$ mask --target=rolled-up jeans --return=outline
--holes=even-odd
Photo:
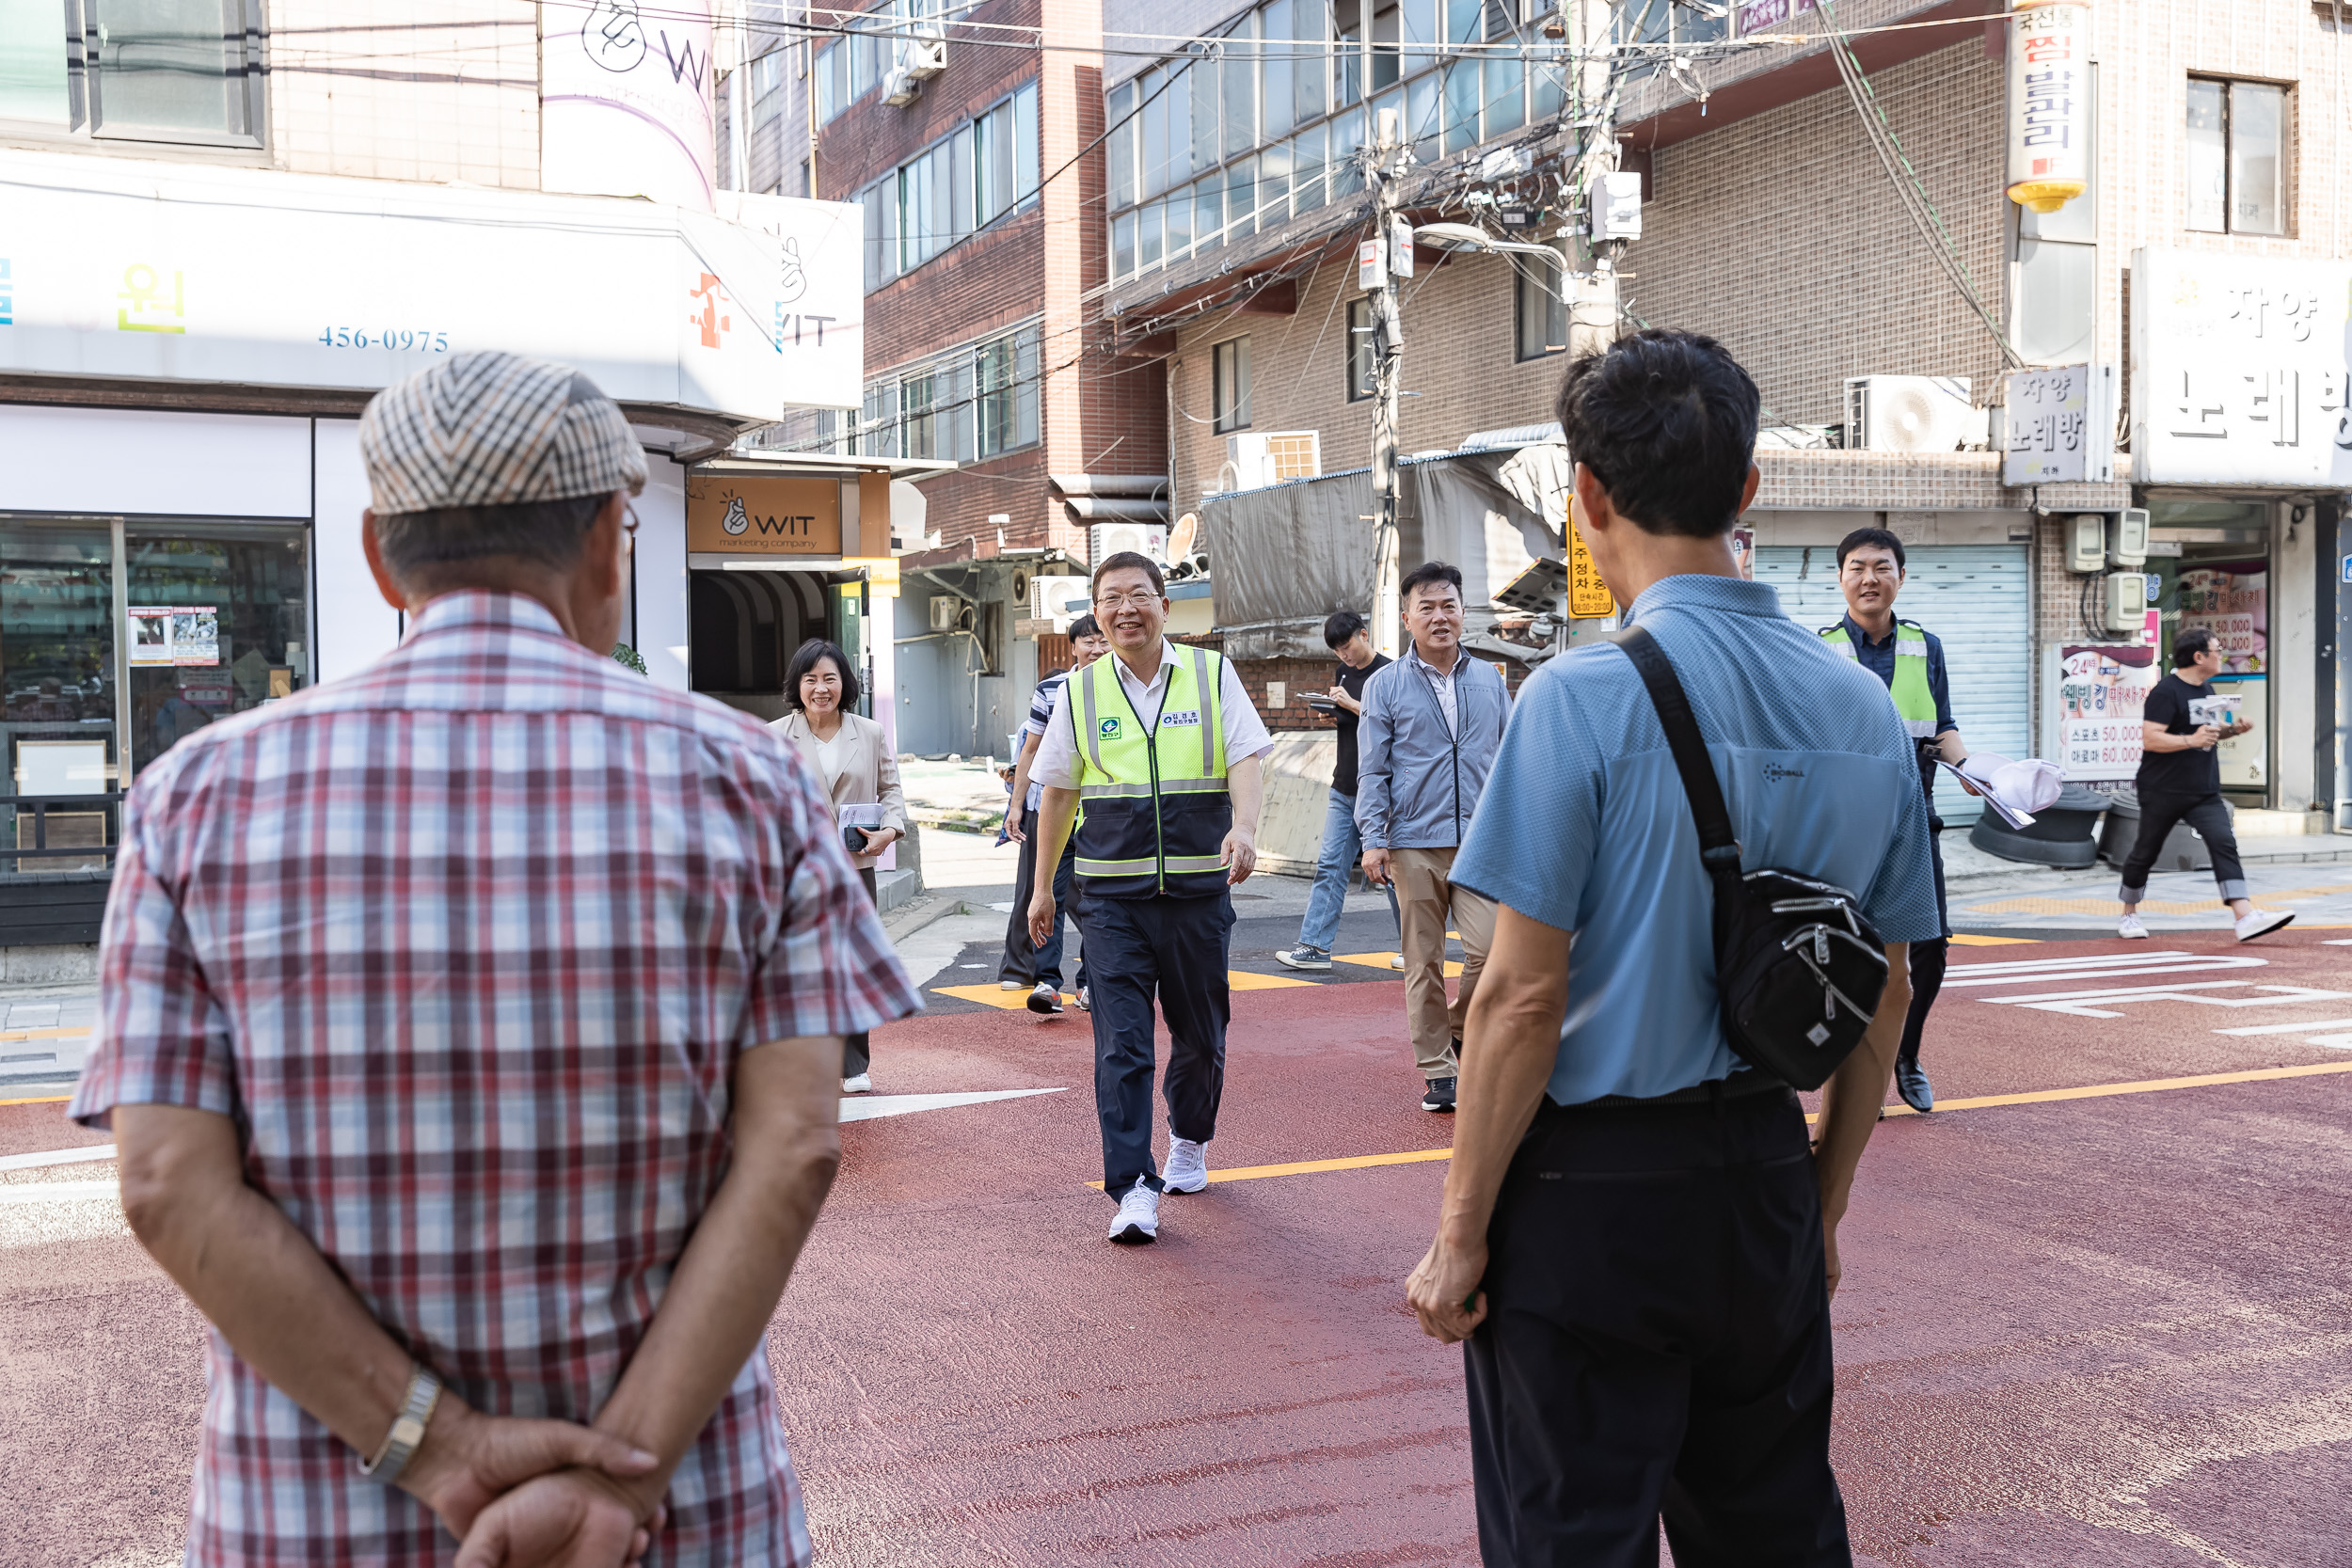
[[[1299,944],[1328,955],[1336,936],[1350,876],[1361,857],[1361,835],[1355,819],[1356,797],[1329,789],[1326,821],[1314,880],[1298,939]],[[1392,916],[1402,927],[1393,883],[1384,884]]]

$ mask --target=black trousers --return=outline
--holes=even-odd
[[[1806,1129],[1796,1095],[1785,1089],[1708,1102],[1562,1109],[1547,1101],[1507,1171],[1489,1232],[1488,1317],[1465,1346],[1481,1558],[1487,1568],[1655,1568],[1661,1513],[1677,1568],[1850,1568],[1845,1512],[1828,1455],[1834,1376],[1820,1204]]]
[[[1054,876],[1053,892],[1056,904],[1053,925],[1043,946],[1032,943],[1028,932],[1028,906],[1035,888],[1039,813],[1025,809],[1021,817],[1025,839],[1019,847],[1015,888],[1008,924],[999,978],[1020,980],[1032,987],[1041,981],[1051,981],[1058,990],[1061,987],[1064,952],[1064,918],[1071,912],[1074,881],[1074,832],[1067,842]],[[1083,988],[1087,983],[1082,954],[1077,983]]]
[[[1190,897],[1081,898],[1076,917],[1086,946],[1096,1056],[1095,1084],[1104,1153],[1105,1193],[1117,1199],[1143,1179],[1155,1190],[1162,1188],[1152,1153],[1152,1090],[1156,1060],[1154,1000],[1171,1036],[1169,1058],[1161,1081],[1171,1135],[1205,1142],[1214,1136],[1221,1095],[1230,1000],[1228,952],[1234,910],[1228,895]]]
[[[861,1031],[845,1037],[842,1076],[848,1078],[866,1073],[870,1070],[871,1059],[868,1033]],[[863,868],[858,873],[870,902],[878,904],[878,883],[876,872],[871,868]]]
[[[2137,836],[2122,870],[2121,901],[2136,907],[2167,837],[2177,823],[2185,821],[2204,839],[2210,856],[2212,872],[2224,900],[2248,897],[2249,894],[2226,805],[2218,792],[2190,794],[2143,790],[2138,793],[2140,814]]]
[[[1909,974],[1912,994],[1898,1053],[1903,1059],[1916,1062],[1927,1018],[1937,999],[1947,973],[1950,931],[1945,869],[1940,851],[1940,821],[1931,834],[1931,849],[1941,935],[1933,941],[1909,944]]]

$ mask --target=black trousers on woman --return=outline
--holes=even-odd
[[[861,1031],[845,1037],[842,1076],[848,1078],[866,1073],[870,1069],[871,1057],[867,1032]],[[878,903],[878,885],[875,869],[863,868],[858,873],[870,902]]]

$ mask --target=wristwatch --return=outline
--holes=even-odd
[[[394,1483],[424,1436],[443,1386],[436,1374],[421,1364],[414,1364],[405,1401],[374,1455],[359,1460],[358,1469],[362,1476],[387,1485]]]

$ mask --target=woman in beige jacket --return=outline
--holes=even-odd
[[[802,645],[788,666],[783,694],[793,711],[771,725],[794,744],[826,787],[838,823],[849,807],[879,808],[880,826],[863,828],[864,851],[851,854],[870,898],[876,895],[875,864],[883,851],[907,833],[907,818],[895,759],[881,723],[851,711],[860,697],[860,684],[841,648],[830,641],[814,638]],[[862,1033],[846,1037],[842,1092],[853,1095],[871,1091],[868,1037]],[[873,812],[854,814],[871,819]]]

